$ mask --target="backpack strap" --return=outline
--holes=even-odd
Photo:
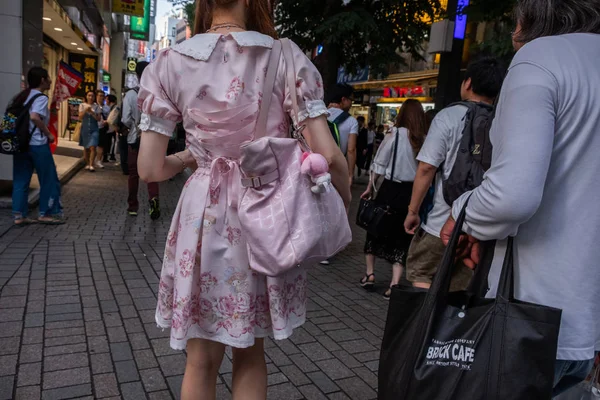
[[[36,94],[31,98],[29,102],[28,102],[24,105],[23,114],[29,113],[29,111],[33,105],[33,104],[38,98],[43,97],[41,96],[47,97],[46,95],[42,93],[37,93],[39,94]],[[31,137],[35,131],[40,129],[38,127],[34,125],[34,128],[30,131],[29,132],[29,136]]]
[[[391,179],[390,179],[393,183],[394,179],[395,171],[397,155],[398,151],[399,141],[399,128],[395,127],[394,126],[395,132],[395,141],[393,157],[392,164]]]
[[[339,125],[346,121],[351,115],[348,112],[344,111],[333,121],[332,121],[334,124]]]

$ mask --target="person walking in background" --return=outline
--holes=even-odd
[[[329,106],[329,121],[337,124],[340,136],[340,146],[342,153],[346,156],[349,172],[349,185],[352,185],[354,172],[357,164],[357,140],[359,129],[358,121],[353,117],[349,113],[353,103],[353,88],[346,84],[337,84],[330,89],[328,94]]]
[[[28,218],[28,201],[30,185],[34,169],[37,174],[40,186],[39,205],[39,215],[37,222],[45,224],[64,224],[61,197],[61,190],[56,168],[49,144],[53,143],[56,139],[49,130],[47,126],[49,120],[48,97],[42,93],[50,89],[52,82],[47,70],[40,67],[32,67],[27,74],[28,88],[16,96],[12,101],[12,105],[31,104],[29,111],[30,115],[29,131],[31,132],[31,137],[27,151],[14,154],[13,159],[13,181],[12,204],[14,220],[14,225],[21,227],[36,221]]]
[[[517,26],[513,39],[517,53],[511,64],[503,86],[490,134],[494,149],[492,164],[481,185],[454,202],[452,213],[441,234],[446,242],[458,216],[469,197],[463,229],[469,236],[462,251],[468,254],[465,263],[473,268],[479,261],[479,241],[499,240],[489,275],[490,295],[495,297],[506,246],[504,239],[514,235],[514,297],[520,301],[562,309],[562,315],[554,375],[554,397],[585,379],[593,367],[595,352],[600,351],[600,272],[598,266],[600,255],[600,208],[597,201],[600,197],[600,157],[600,108],[594,105],[600,89],[600,0],[563,0],[559,2],[540,0],[519,0],[516,7]]]
[[[120,112],[120,108],[117,103],[117,97],[111,94],[107,96],[107,106],[109,107],[109,111],[108,116],[106,121],[108,126],[108,138],[107,143],[109,147],[106,156],[108,160],[112,162],[116,161],[117,135],[116,133],[118,129],[118,120]]]
[[[370,121],[368,125],[367,138],[367,150],[365,158],[364,169],[368,171],[370,170],[371,163],[373,158],[375,141],[376,137],[376,125],[374,121]]]
[[[110,137],[108,133],[109,127],[107,123],[107,119],[110,112],[110,106],[106,102],[106,94],[101,90],[97,90],[96,101],[101,111],[101,119],[99,122],[99,144],[97,149],[96,164],[97,168],[104,168],[103,162],[108,162],[108,154],[110,150]]]
[[[377,154],[379,148],[385,137],[385,129],[384,125],[381,124],[377,126],[377,127],[375,135],[375,139],[374,143],[373,154]]]
[[[84,160],[86,165],[85,169],[95,173],[96,150],[99,143],[99,123],[102,117],[101,113],[102,111],[100,107],[96,102],[96,93],[93,91],[88,91],[84,102],[79,105],[79,118],[81,122],[81,132],[79,145],[84,147]]]
[[[414,235],[409,251],[407,262],[407,278],[415,287],[428,289],[444,254],[445,247],[440,238],[440,232],[451,211],[443,195],[443,179],[447,179],[452,171],[465,126],[465,117],[468,109],[466,105],[458,104],[440,111],[433,121],[424,144],[417,158],[419,164],[414,184],[412,196],[404,226],[406,232]],[[461,90],[461,97],[465,101],[492,105],[500,90],[504,76],[504,71],[497,60],[492,58],[483,58],[470,64],[467,68]],[[465,289],[471,279],[473,273],[460,263],[455,270],[452,286],[452,290]],[[427,222],[422,224],[419,212],[434,179],[436,180],[433,207],[428,215]]]
[[[368,141],[368,130],[365,124],[365,117],[361,116],[356,118],[358,123],[357,150],[357,157],[358,177],[362,176],[362,170],[365,169],[365,165],[367,153]]]
[[[411,198],[417,167],[416,157],[422,147],[426,134],[426,123],[424,110],[420,102],[409,98],[402,106],[398,114],[395,126],[391,134],[386,136],[372,164],[372,172],[368,187],[361,197],[365,199],[371,198],[374,194],[375,183],[381,175],[385,178],[375,197],[376,204],[389,208],[397,213],[399,221],[403,221],[406,215]],[[375,282],[374,270],[376,258],[381,258],[393,264],[393,275],[390,287],[384,294],[385,299],[389,299],[391,295],[391,287],[400,283],[408,250],[412,237],[407,233],[402,232],[386,237],[376,237],[368,233],[364,249],[366,256],[366,273],[359,283],[366,289],[372,289]]]
[[[427,125],[426,126],[427,132],[428,132],[433,122],[433,121],[439,112],[440,111],[435,109],[431,109],[425,112],[426,121]]]
[[[129,175],[128,162],[128,144],[129,128],[122,122],[124,102],[124,99],[127,93],[131,89],[123,88],[123,98],[120,105],[119,109],[119,113],[117,121],[117,138],[118,144],[119,162],[123,175]]]
[[[239,146],[252,140],[257,112],[261,103],[264,78],[276,34],[269,0],[201,0],[197,2],[196,36],[166,51],[162,51],[146,71],[141,83],[140,102],[144,114],[140,126],[143,131],[139,161],[140,174],[147,180],[165,181],[187,166],[198,166],[196,173],[186,183],[171,225],[158,295],[157,323],[161,328],[171,328],[171,346],[176,349],[187,349],[187,362],[181,393],[181,400],[215,400],[216,382],[226,346],[233,347],[232,396],[234,400],[265,400],[267,396],[267,370],[264,353],[264,338],[273,335],[276,341],[286,339],[305,321],[307,296],[306,271],[300,266],[278,277],[268,277],[249,270],[248,254],[234,196],[241,188],[241,181],[233,178],[239,167]],[[288,137],[290,115],[305,127],[303,133],[312,150],[328,159],[333,183],[347,205],[350,199],[347,164],[328,127],[320,74],[298,46],[292,45],[296,76],[290,78],[303,84],[287,88],[282,56],[267,120],[267,133],[282,138]],[[189,150],[165,157],[169,140],[178,122],[183,121],[186,128]],[[197,121],[213,126],[218,123],[218,129],[202,130]],[[297,96],[299,113],[294,112],[290,96]],[[223,54],[228,54],[227,68],[223,68]],[[215,112],[219,114],[219,121],[210,121]],[[238,112],[250,117],[241,121]],[[273,223],[281,224],[281,213]],[[176,79],[180,73],[187,79]]]
[[[139,88],[134,88],[127,92],[123,101],[123,105],[122,122],[129,130],[127,138],[128,148],[128,195],[128,214],[131,216],[137,216],[139,207],[138,195],[140,178],[138,172],[138,156],[140,141],[139,130],[138,126],[141,118],[141,113],[138,104],[138,96]],[[149,213],[152,220],[160,219],[159,188],[158,183],[154,182],[148,182],[147,186],[149,202]],[[140,82],[145,69],[150,63],[143,61],[137,64],[136,73]]]

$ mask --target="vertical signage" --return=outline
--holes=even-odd
[[[150,22],[150,0],[144,0],[144,12],[143,17],[132,17],[130,21],[130,38],[138,40],[145,41],[149,40]]]
[[[467,21],[467,15],[463,13],[465,8],[469,5],[469,0],[458,0],[457,13],[455,23],[454,38],[464,40],[465,36]]]
[[[96,91],[98,86],[98,57],[96,56],[74,53],[70,53],[69,58],[69,65],[83,75],[83,81],[73,96],[84,98],[86,93],[89,91]]]

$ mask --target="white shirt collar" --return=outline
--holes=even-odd
[[[245,31],[241,32],[232,32],[226,35],[212,33],[200,34],[193,37],[173,47],[172,50],[179,53],[193,58],[200,61],[207,61],[210,57],[215,48],[218,41],[222,37],[231,36],[237,43],[241,47],[251,47],[255,46],[268,48],[272,48],[274,41],[272,37],[253,31]]]

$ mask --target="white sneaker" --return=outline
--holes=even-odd
[[[100,162],[99,161],[96,163],[96,167],[102,169],[104,168],[104,165]]]
[[[90,166],[88,165],[86,165],[84,169],[86,170],[90,170]]]
[[[330,261],[329,260],[325,260],[321,262],[320,263],[320,264],[326,266],[330,265]]]

